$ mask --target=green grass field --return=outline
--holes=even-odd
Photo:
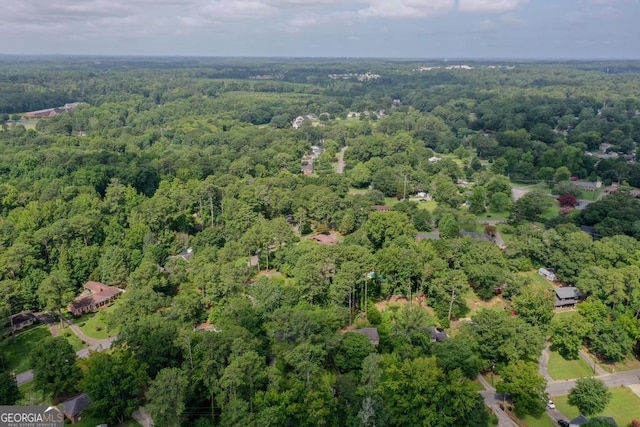
[[[559,353],[552,351],[550,354],[549,362],[548,366],[549,374],[553,379],[558,380],[574,379],[591,376],[593,375],[593,370],[583,359],[569,360],[564,359]]]
[[[531,282],[533,287],[538,288],[552,290],[553,288],[552,284],[537,273],[537,271],[530,271],[528,272],[523,272],[519,273],[520,275],[528,278]]]
[[[510,213],[508,212],[485,212],[487,213],[480,214],[476,214],[476,218],[479,220],[492,220],[505,221],[509,219]]]
[[[536,418],[530,415],[520,418],[524,423],[530,427],[557,427],[551,418],[545,413],[543,413],[540,418]]]
[[[40,325],[29,329],[16,335],[15,340],[10,337],[4,339],[0,345],[0,349],[6,358],[9,369],[19,373],[26,371],[30,368],[30,353],[42,339],[51,336],[49,329],[46,325]]]
[[[113,311],[116,302],[109,307],[96,313],[84,316],[80,320],[74,321],[82,331],[83,333],[92,338],[99,339],[106,339],[116,334],[116,332],[107,329],[107,315]]]
[[[585,200],[594,201],[597,199],[604,189],[604,187],[602,187],[594,191],[583,191],[580,198]]]
[[[61,336],[67,339],[67,340],[70,344],[75,352],[76,352],[86,347],[86,344],[82,342],[82,340],[75,335],[71,330],[67,328],[62,331],[60,335]]]
[[[612,400],[602,413],[597,415],[613,416],[619,426],[626,426],[634,419],[640,419],[640,397],[634,394],[631,390],[626,387],[618,387],[609,389],[612,393]],[[579,415],[578,409],[568,404],[567,400],[568,396],[558,396],[553,399],[559,411],[563,413],[567,418],[572,419]]]
[[[28,393],[35,391],[35,383],[32,381],[29,382],[24,384],[20,386],[19,385],[19,390],[22,396],[26,395]]]

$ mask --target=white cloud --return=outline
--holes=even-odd
[[[455,0],[369,0],[366,8],[360,10],[359,14],[364,17],[373,17],[377,18],[381,17],[396,18],[426,18],[440,15],[448,13],[455,9]]]
[[[462,12],[475,13],[493,13],[510,11],[518,7],[527,2],[527,0],[458,0],[458,10]]]
[[[479,29],[485,31],[490,31],[498,29],[498,24],[494,21],[489,19],[485,19],[479,23]]]

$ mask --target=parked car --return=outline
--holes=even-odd
[[[558,420],[558,425],[561,427],[569,427],[570,425],[568,421],[562,420]]]
[[[555,409],[556,407],[555,403],[551,400],[548,400],[547,405],[550,409]]]

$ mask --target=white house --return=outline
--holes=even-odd
[[[540,268],[537,273],[546,279],[553,282],[557,280],[554,269]]]

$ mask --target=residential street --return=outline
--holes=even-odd
[[[491,408],[493,412],[498,418],[498,427],[517,427],[517,424],[512,421],[504,412],[498,404],[503,401],[504,397],[503,393],[497,393],[494,387],[490,385],[482,375],[478,375],[478,379],[485,388],[485,391],[480,392],[484,399],[486,406]]]
[[[599,375],[595,377],[602,380],[609,388],[617,387],[627,385],[632,385],[640,383],[640,369],[625,371],[609,374]],[[563,380],[559,381],[548,382],[547,391],[550,396],[563,395],[568,394],[575,384],[575,380]]]
[[[74,324],[68,320],[64,322],[67,323],[72,331],[82,340],[90,345],[87,348],[79,350],[76,354],[79,358],[85,358],[89,357],[90,352],[96,351],[98,352],[106,350],[110,348],[112,344],[117,338],[117,336],[101,340],[94,339],[87,336]],[[18,374],[16,376],[18,387],[33,380],[33,374],[32,369]]]

